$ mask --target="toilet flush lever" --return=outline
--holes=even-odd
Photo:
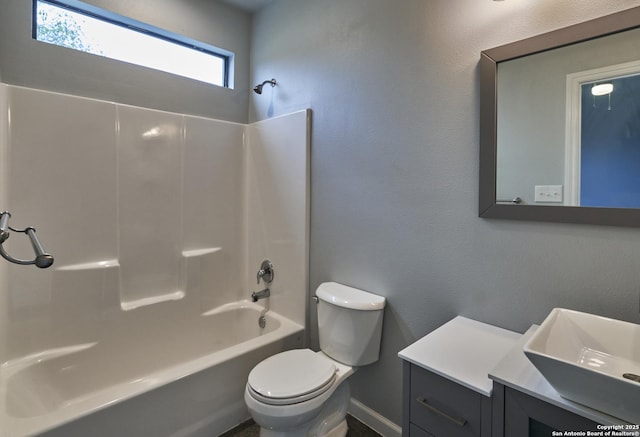
[[[270,284],[274,280],[275,274],[274,268],[272,263],[268,259],[264,259],[261,264],[260,269],[257,273],[257,284],[259,284],[261,279],[267,284]]]

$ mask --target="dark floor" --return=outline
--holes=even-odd
[[[347,437],[382,437],[381,435],[371,429],[361,422],[349,415],[347,415],[348,430]],[[250,420],[225,433],[221,437],[259,437],[259,427],[251,420]]]

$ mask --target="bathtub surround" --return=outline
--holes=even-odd
[[[187,414],[164,425],[168,429],[201,425],[209,432],[221,432],[249,417],[241,399],[247,372],[263,358],[284,349],[302,345],[307,285],[309,110],[247,125],[166,112],[0,84],[2,181],[0,187],[3,207],[12,211],[14,221],[34,224],[57,263],[47,271],[3,264],[0,288],[0,354],[0,409],[2,428],[15,425],[17,435],[74,419],[115,400],[128,398],[200,371],[207,371],[211,381],[229,381],[219,386],[219,406],[209,403],[208,412],[218,411],[211,420]],[[271,286],[271,298],[248,304],[262,258],[271,258],[278,272]],[[20,239],[9,239],[4,245],[18,257],[27,257],[32,249]],[[176,401],[191,394],[174,382],[171,394]],[[119,420],[117,408],[111,421],[134,428],[142,419]],[[267,327],[261,331],[257,320],[267,309]],[[163,402],[152,393],[145,398],[153,405]],[[225,366],[237,369],[223,376]],[[220,375],[207,368],[220,366]],[[110,417],[105,411],[96,420]]]

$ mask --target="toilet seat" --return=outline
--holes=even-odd
[[[297,349],[280,353],[268,358],[260,363],[250,372],[247,385],[248,391],[253,398],[268,405],[289,405],[303,402],[321,395],[332,387],[336,379],[336,373],[337,369],[334,363],[329,359],[308,349]]]

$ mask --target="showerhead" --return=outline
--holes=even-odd
[[[260,95],[261,93],[262,95],[263,86],[268,83],[273,87],[277,85],[276,79],[272,79],[270,80],[266,80],[264,81],[260,84],[256,85],[253,89],[254,92]]]

